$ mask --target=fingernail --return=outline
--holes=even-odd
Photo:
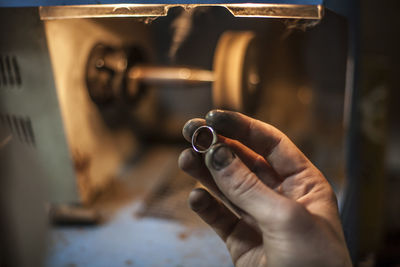
[[[213,148],[211,152],[212,154],[212,165],[215,170],[220,170],[228,166],[233,161],[236,156],[235,155],[227,145],[223,144],[222,144]]]

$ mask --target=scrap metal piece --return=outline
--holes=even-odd
[[[53,204],[49,206],[49,216],[51,223],[58,225],[91,225],[100,223],[102,220],[102,216],[97,210],[78,205],[55,205]]]

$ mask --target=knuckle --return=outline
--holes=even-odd
[[[260,171],[264,169],[262,168],[265,168],[265,160],[261,155],[257,155],[257,156],[253,161],[253,165],[251,167],[251,172],[252,170],[255,174],[256,173]]]
[[[250,171],[247,171],[242,174],[237,175],[232,181],[231,187],[231,191],[232,195],[237,197],[241,197],[250,193],[255,190],[255,189],[258,185],[259,181],[254,174]]]
[[[327,195],[329,201],[333,203],[337,204],[338,202],[337,196],[332,187],[329,185],[326,190],[327,190],[326,196]]]
[[[338,202],[336,193],[332,187],[321,172],[319,172],[319,176],[316,176],[323,182],[320,182],[321,191],[320,189],[321,198],[325,199],[331,202],[336,203]]]

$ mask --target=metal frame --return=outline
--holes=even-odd
[[[61,0],[22,0],[18,1],[8,0],[0,0],[0,6],[7,7],[13,7],[54,6],[77,5],[118,4],[144,4],[142,3],[151,4],[201,4],[227,4],[250,3],[277,4],[304,5],[322,5],[324,1],[322,0],[254,0],[250,1],[242,0],[205,0],[201,1],[191,0],[145,0],[147,1],[139,0],[69,0],[65,1]]]
[[[201,6],[218,6],[227,8],[235,17],[254,17],[277,18],[313,19],[321,19],[323,16],[323,5],[305,5],[283,4],[257,4],[253,3],[239,4],[201,4],[118,4],[112,5],[108,4],[102,5],[82,5],[60,6],[40,6],[40,16],[42,20],[60,19],[83,18],[118,17],[151,17],[166,16],[169,9],[174,7],[193,8]]]

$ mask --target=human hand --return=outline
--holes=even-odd
[[[216,195],[228,200],[239,209],[241,218],[239,218],[204,189],[194,189],[189,196],[189,203],[192,209],[208,224],[212,227],[225,243],[236,266],[352,266],[345,241],[339,217],[336,197],[331,187],[323,175],[282,132],[270,125],[235,112],[213,110],[206,115],[206,119],[193,119],[187,122],[183,129],[183,135],[189,142],[193,133],[198,127],[206,124],[214,128],[219,135],[220,143],[214,146],[204,156],[189,149],[184,150],[179,157],[179,167],[198,180]]]

